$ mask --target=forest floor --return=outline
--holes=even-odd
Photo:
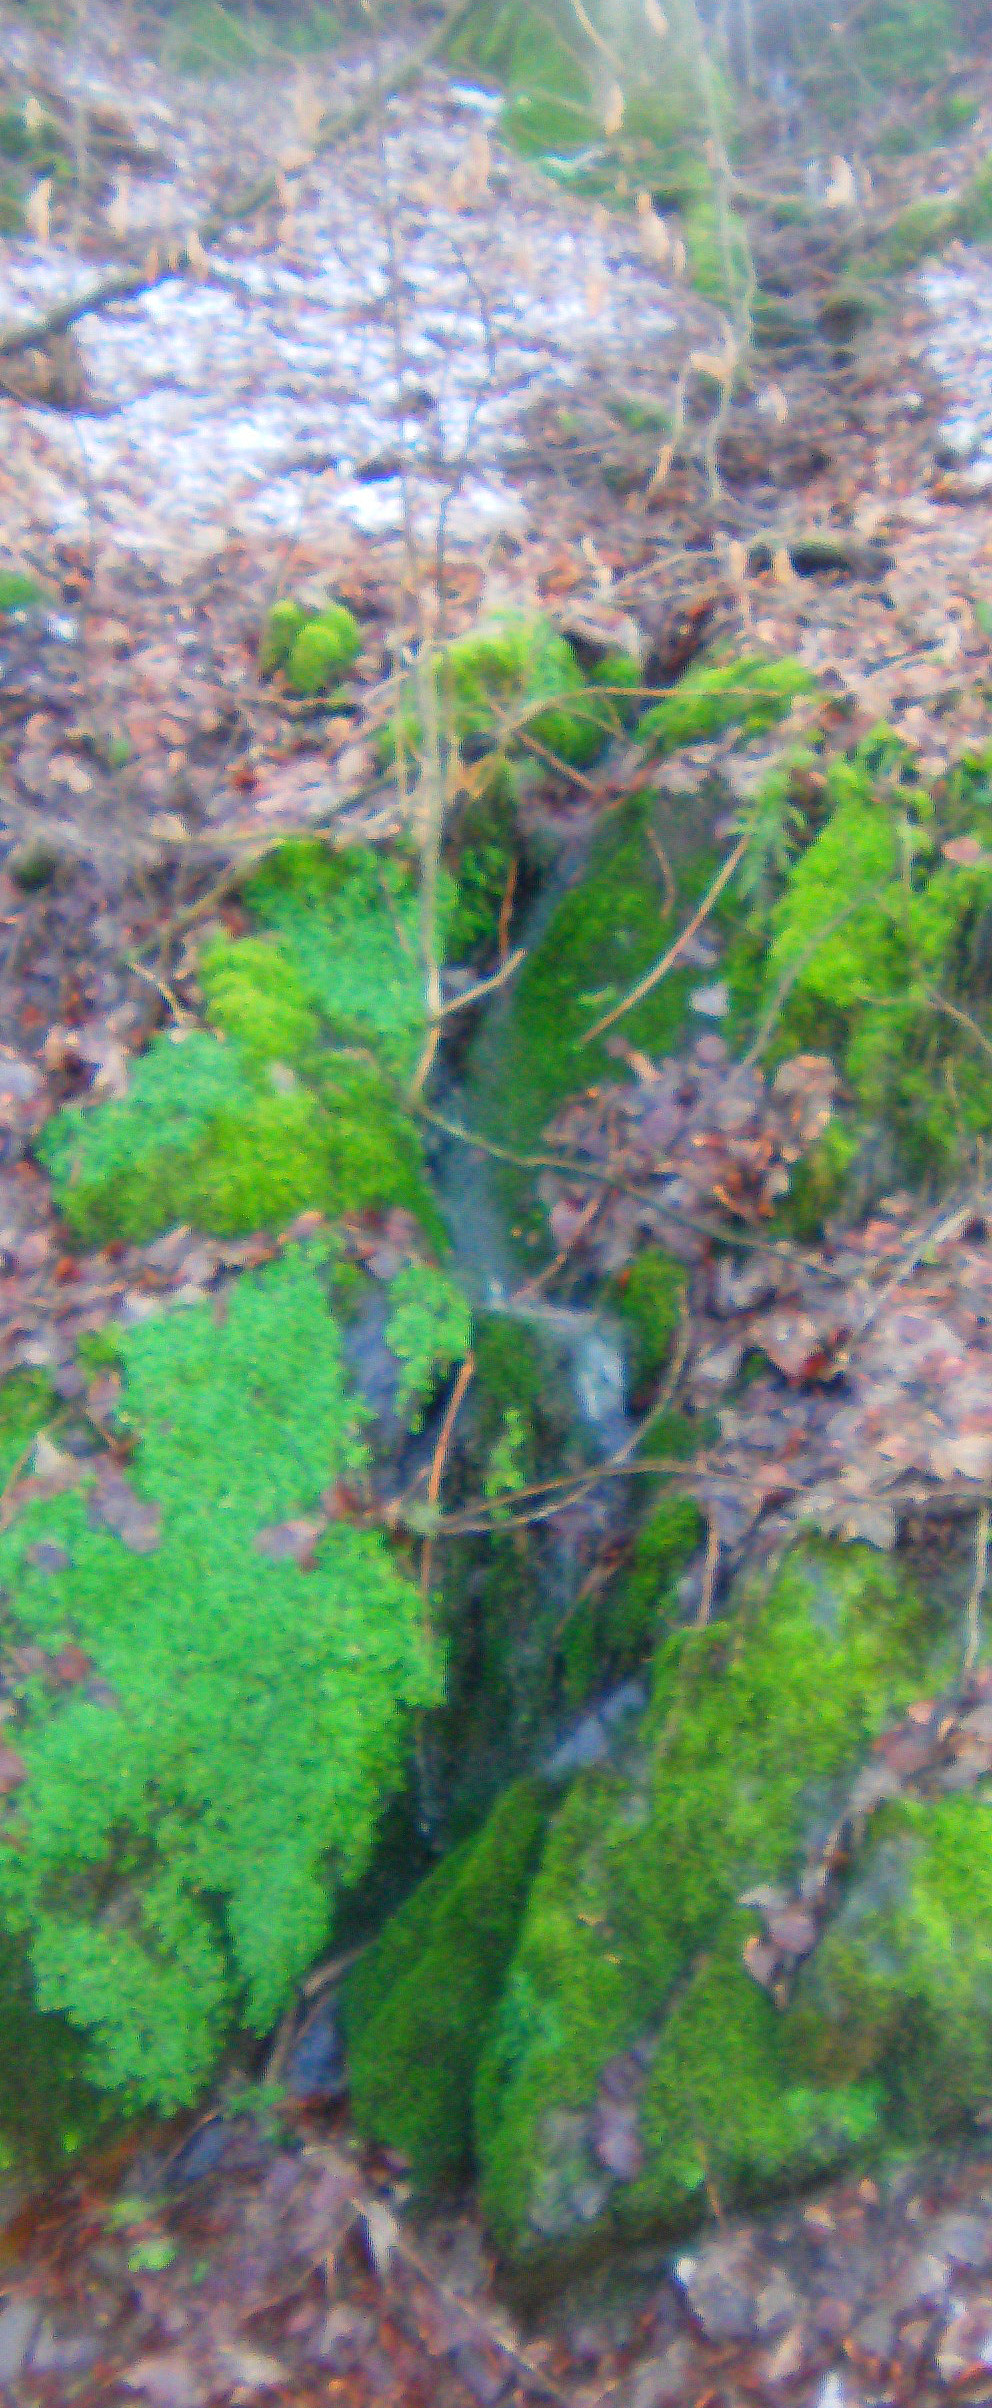
[[[315,112],[360,98],[370,69],[361,57],[209,85],[121,44],[118,18],[93,10],[73,47],[13,10],[0,29],[0,104],[16,109],[30,92],[73,134],[81,174],[52,221],[45,193],[0,265],[0,318],[13,324],[155,249],[163,255],[241,182],[277,169],[277,203],[231,231],[199,265],[0,363],[0,490],[9,566],[37,575],[52,603],[3,625],[0,652],[8,868],[0,872],[0,1365],[44,1364],[71,1397],[76,1331],[173,1288],[201,1295],[260,1250],[192,1240],[74,1258],[26,1147],[54,1105],[82,1091],[121,1092],[128,1056],[163,1018],[191,1011],[195,930],[226,903],[235,870],[290,828],[389,835],[398,806],[371,743],[390,706],[381,649],[415,627],[408,528],[437,548],[450,626],[506,599],[538,605],[580,640],[639,644],[657,680],[717,636],[794,654],[818,676],[851,739],[886,718],[935,776],[987,723],[992,537],[976,451],[992,319],[988,263],[965,253],[909,280],[880,325],[784,351],[730,416],[715,499],[700,461],[658,477],[658,424],[689,354],[720,343],[719,314],[649,254],[637,225],[578,204],[502,149],[488,96],[435,67],[332,159],[309,155]],[[220,2111],[170,2133],[142,2132],[41,2199],[18,2204],[0,2244],[0,2398],[19,2408],[137,2399],[168,2408],[223,2402],[572,2403],[574,2408],[736,2408],[755,2400],[824,2408],[992,2398],[992,2153],[914,2163],[883,2179],[832,2186],[754,2224],[716,2220],[685,2253],[643,2249],[620,2278],[593,2275],[515,2324],[470,2204],[416,2222],[404,2214],[403,2168],[358,2147],[334,2093],[334,2037],[318,1983],[278,2045],[291,2103],[280,2120]],[[361,716],[328,720],[259,677],[257,632],[273,597],[332,586],[366,626]],[[782,278],[814,301],[831,287],[830,249],[791,229],[777,235]],[[616,801],[623,765],[566,793],[550,778],[544,807],[565,829]],[[714,757],[709,747],[667,767],[689,796]],[[890,160],[875,175],[895,206],[919,168]],[[988,148],[989,109],[960,144],[959,169]]]

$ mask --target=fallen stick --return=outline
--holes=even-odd
[[[0,327],[0,359],[41,346],[91,313],[132,299],[166,281],[188,274],[203,275],[203,255],[232,226],[245,221],[279,198],[279,171],[271,171],[243,189],[232,201],[216,208],[184,240],[161,253],[155,245],[142,262],[118,271],[84,293],[57,303],[48,312],[20,326]],[[446,42],[458,19],[466,12],[467,0],[455,0],[429,34],[392,74],[374,78],[367,91],[355,102],[323,120],[312,145],[316,158],[362,130],[383,104],[416,81]]]

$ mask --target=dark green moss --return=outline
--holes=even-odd
[[[517,854],[517,833],[511,779],[494,777],[483,795],[470,803],[460,814],[449,843],[448,858],[455,891],[453,905],[446,929],[446,956],[451,962],[488,957],[495,951],[508,879]]]
[[[520,1782],[497,1804],[481,1832],[454,1851],[417,1889],[393,1917],[348,1984],[346,2007],[352,2106],[359,2130],[407,2156],[418,2188],[434,2188],[457,2179],[470,2164],[472,2090],[477,2063],[503,1980],[546,1819],[547,1805],[535,1783]]]
[[[658,1378],[667,1363],[673,1339],[684,1316],[687,1281],[685,1267],[657,1247],[645,1247],[627,1269],[616,1277],[611,1286],[611,1303],[623,1322],[627,1343],[630,1375],[636,1392]]]
[[[589,1774],[579,1781],[550,1832],[477,2088],[477,2136],[486,2208],[502,2241],[518,2253],[568,2241],[580,2229],[589,2182],[600,2183],[601,2208],[636,2229],[685,2223],[704,2208],[709,2180],[729,2205],[879,2143],[883,2077],[837,2081],[815,2073],[800,2028],[785,2023],[743,1972],[739,1952],[752,1922],[736,1902],[754,1880],[788,1880],[807,1832],[825,1817],[877,1731],[932,1672],[936,1634],[920,1598],[898,1570],[867,1549],[797,1546],[770,1582],[753,1579],[737,1588],[727,1620],[707,1632],[674,1632],[658,1649],[653,1702],[643,1727],[639,1769]],[[610,2191],[580,2135],[604,2063],[635,2040],[652,2042],[642,2115],[646,2164],[636,2181]]]
[[[597,842],[584,878],[561,899],[521,973],[506,1015],[492,1020],[472,1056],[472,1084],[481,1101],[486,1132],[522,1150],[534,1148],[555,1111],[568,1096],[602,1078],[613,1079],[626,1075],[601,1040],[583,1044],[587,1030],[658,957],[673,926],[655,860],[647,841],[648,806],[633,806]],[[677,970],[623,1021],[627,1041],[659,1055],[672,1049],[681,1034],[693,972]],[[693,864],[684,874],[681,904],[702,888],[710,863]]]
[[[910,756],[883,731],[852,759],[833,763],[828,773],[829,811],[813,840],[798,856],[771,915],[764,998],[769,1002],[787,983],[775,1045],[782,1052],[796,1045],[829,1052],[838,1060],[862,1116],[884,1124],[894,1135],[906,1168],[918,1180],[942,1180],[955,1174],[967,1146],[992,1129],[992,1109],[982,1037],[991,1004],[989,930],[992,923],[992,877],[983,855],[992,815],[987,775],[977,760],[971,775],[958,774],[940,808],[914,783]],[[979,859],[974,865],[945,856],[942,843],[958,831],[978,837]],[[844,1140],[838,1135],[820,1151],[828,1184]],[[966,1012],[963,1024],[934,1007],[935,992]]]
[[[0,1491],[6,1485],[33,1438],[60,1408],[48,1378],[42,1371],[25,1369],[8,1374],[0,1383]]]

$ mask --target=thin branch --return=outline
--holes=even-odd
[[[505,958],[496,972],[472,986],[469,990],[445,1003],[432,1017],[436,1023],[445,1022],[503,986],[516,971],[526,957],[526,948],[520,947]]]
[[[979,1653],[981,1641],[981,1605],[988,1577],[990,1529],[990,1510],[987,1502],[981,1505],[976,1518],[974,1548],[974,1571],[967,1609],[967,1641],[962,1670],[965,1677],[973,1671]]]
[[[706,1220],[663,1205],[652,1191],[622,1178],[616,1172],[588,1161],[542,1153],[524,1154],[506,1147],[449,1119],[417,1098],[417,1107],[421,1118],[441,1132],[515,1168],[527,1170],[546,1169],[568,1179],[609,1187],[651,1206],[663,1218],[702,1237],[732,1246],[771,1253],[793,1266],[821,1271],[825,1268],[821,1256],[755,1230]]]
[[[663,956],[626,996],[623,1000],[585,1032],[581,1042],[587,1044],[604,1032],[653,991],[678,960],[683,949],[706,919],[738,867],[751,840],[751,829],[746,829],[707,891],[693,915]]]
[[[438,1504],[444,1468],[457,1416],[476,1369],[474,1352],[470,1349],[461,1365],[439,1430],[429,1471],[426,1491],[428,1503],[434,1507]],[[420,1566],[420,1586],[422,1595],[426,1597],[430,1582],[433,1559],[432,1541],[429,1535],[423,1542]]]

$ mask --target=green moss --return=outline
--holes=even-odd
[[[32,1439],[60,1408],[47,1376],[39,1370],[21,1370],[9,1374],[0,1383],[0,1491],[6,1486]]]
[[[216,1235],[230,1235],[283,1223],[305,1205],[330,1210],[334,1195],[324,1135],[309,1098],[300,1093],[279,1094],[255,1084],[232,1050],[205,1034],[193,1033],[179,1046],[159,1036],[132,1068],[128,1097],[94,1108],[72,1107],[55,1115],[39,1141],[38,1154],[51,1176],[59,1207],[82,1243],[99,1244],[116,1238],[139,1242],[184,1220]]]
[[[106,2096],[85,2078],[86,2044],[61,2016],[40,2014],[34,1998],[25,1946],[6,1932],[0,1936],[0,2024],[5,2042],[0,2057],[0,2179],[6,2173],[48,2180],[85,2147],[93,2146],[112,2124],[114,2111]]]
[[[244,898],[263,924],[278,935],[295,971],[299,989],[338,1039],[369,1045],[388,1072],[400,1078],[410,1075],[423,1043],[425,1027],[418,893],[411,869],[400,859],[381,854],[369,846],[334,853],[317,840],[304,839],[282,846],[245,885]]]
[[[14,570],[0,570],[0,615],[7,615],[37,607],[50,605],[51,597],[33,577]]]
[[[0,1833],[0,1912],[27,1949],[36,2004],[86,2035],[88,2076],[127,2105],[172,2109],[195,2098],[233,2025],[268,2030],[326,1935],[335,1890],[356,1879],[367,1861],[381,1801],[401,1775],[407,1712],[436,1696],[438,1675],[423,1636],[421,1600],[377,1535],[337,1522],[324,1534],[311,1570],[259,1540],[299,1514],[313,1514],[324,1485],[362,1463],[358,1417],[345,1388],[339,1342],[312,1255],[296,1249],[231,1290],[220,1323],[209,1305],[177,1310],[120,1333],[128,1420],[137,1437],[131,1482],[160,1515],[158,1542],[138,1553],[90,1515],[81,1491],[29,1505],[0,1541],[4,1634],[52,1649],[69,1637],[91,1658],[103,1695],[24,1681],[16,1741],[28,1771]],[[38,1569],[32,1552],[40,1538],[66,1549],[66,1570]]]
[[[475,2070],[502,1984],[546,1819],[547,1806],[536,1783],[520,1782],[500,1800],[480,1832],[451,1853],[395,1914],[349,1983],[346,2006],[352,2105],[359,2130],[408,2157],[417,2187],[435,2188],[464,2174],[471,2157],[471,2105]]]
[[[293,692],[306,696],[316,696],[336,686],[353,665],[362,648],[362,632],[352,613],[345,606],[330,604],[300,629],[290,647],[286,664],[287,683]]]
[[[313,615],[301,604],[290,598],[283,598],[275,602],[270,609],[259,647],[259,665],[263,675],[271,675],[276,669],[285,667],[297,637]]]
[[[159,1036],[133,1066],[127,1099],[92,1108],[72,1107],[54,1115],[38,1145],[39,1158],[49,1170],[59,1208],[82,1243],[99,1245],[120,1238],[137,1244],[183,1221],[219,1237],[285,1226],[302,1209],[359,1213],[402,1203],[435,1234],[439,1225],[426,1185],[419,1135],[396,1104],[391,1088],[371,1064],[331,1061],[321,1070],[317,1091],[297,1086],[281,1093],[243,1063],[233,1047],[196,1032],[178,1046]]]
[[[313,1058],[318,1038],[318,1019],[295,964],[282,947],[263,939],[218,939],[211,943],[200,957],[199,975],[209,1022],[238,1045],[242,1054],[256,1066],[274,1062],[296,1067]]]
[[[770,660],[743,656],[732,660],[708,659],[692,665],[662,701],[645,713],[638,724],[637,737],[653,754],[670,752],[688,744],[710,740],[734,725],[749,735],[764,732],[787,715],[795,698],[814,692],[816,680],[797,662],[788,658]]]
[[[490,742],[518,753],[528,737],[570,767],[586,767],[601,753],[610,719],[604,707],[584,692],[589,682],[568,642],[542,618],[507,616],[456,640],[448,647],[439,665],[440,694],[449,701],[460,742]],[[507,715],[515,723],[507,741],[503,732]],[[583,698],[568,708],[568,696]],[[538,708],[547,697],[548,708]]]
[[[636,1390],[659,1377],[668,1359],[673,1338],[681,1324],[685,1307],[687,1281],[685,1267],[658,1247],[646,1246],[627,1270],[617,1276],[611,1286],[611,1303],[624,1324],[628,1347],[630,1374]]]
[[[816,2076],[800,2028],[783,2024],[740,1967],[740,1946],[752,1923],[736,1901],[755,1880],[789,1880],[809,1831],[825,1818],[877,1732],[930,1675],[936,1636],[919,1597],[898,1570],[866,1549],[809,1544],[795,1547],[772,1580],[739,1583],[724,1622],[705,1633],[675,1632],[659,1647],[653,1697],[634,1770],[595,1773],[580,1779],[552,1828],[529,1900],[505,1998],[479,2073],[476,2132],[486,2206],[500,2240],[517,2252],[572,2238],[581,2227],[590,2183],[599,2185],[597,2213],[619,2215],[632,2229],[690,2221],[704,2206],[707,2169],[727,2204],[808,2174],[877,2137],[877,2101],[871,2085]],[[616,2050],[651,2040],[641,2123],[646,2152],[643,2174],[611,2192],[581,2135],[603,2065]]]
[[[665,1630],[679,1619],[678,1579],[703,1539],[704,1527],[694,1499],[665,1491],[647,1511],[634,1536],[628,1558],[603,1595],[577,1600],[563,1640],[563,1688],[566,1705],[575,1711],[593,1691],[617,1682],[641,1668]],[[700,1444],[700,1427],[679,1414],[669,1414],[653,1427],[651,1445],[666,1456],[691,1456]]]
[[[646,837],[650,805],[634,804],[598,839],[585,876],[557,905],[521,972],[505,1014],[492,1017],[470,1057],[471,1099],[487,1135],[525,1152],[540,1144],[546,1125],[567,1097],[601,1079],[614,1080],[627,1075],[601,1039],[585,1045],[585,1033],[658,958],[675,924],[664,900],[656,862]],[[658,1055],[672,1050],[681,1036],[694,973],[676,968],[649,998],[624,1018],[623,1034],[630,1043]],[[678,918],[704,889],[712,862],[698,857],[683,868]],[[524,1187],[511,1179],[506,1189],[523,1210]]]
[[[446,929],[446,956],[451,963],[488,956],[496,947],[506,886],[517,854],[517,830],[511,777],[489,779],[486,790],[460,813],[449,842],[448,855],[455,896]]]
[[[954,202],[932,198],[923,198],[907,204],[887,231],[883,246],[883,265],[894,272],[902,272],[914,266],[924,257],[943,248],[959,229],[959,214]]]
[[[471,1337],[471,1313],[463,1293],[448,1273],[428,1264],[410,1264],[391,1280],[384,1341],[404,1366],[396,1397],[396,1411],[414,1429],[421,1428],[425,1409],[440,1379],[467,1355]]]
[[[876,1816],[851,1872],[844,1900],[803,1978],[790,2019],[820,2080],[883,2075],[900,2131],[912,2145],[927,2146],[938,2133],[959,2129],[988,2092],[992,2071],[992,2038],[988,2010],[992,1987],[992,1872],[986,1828],[987,1804],[969,1796],[895,1802]]]
[[[934,991],[966,1011],[981,1032],[989,1016],[986,932],[992,907],[992,877],[986,867],[961,865],[941,856],[940,840],[963,816],[966,831],[983,837],[992,820],[985,773],[955,780],[939,827],[931,799],[914,785],[908,759],[882,737],[828,772],[829,817],[792,869],[771,916],[765,987],[767,1002],[792,978],[782,1011],[780,1046],[806,1045],[835,1053],[862,1112],[890,1126],[914,1177],[953,1176],[965,1146],[992,1127],[992,1107],[981,1041],[933,1007]],[[839,1138],[822,1165],[829,1179]]]

